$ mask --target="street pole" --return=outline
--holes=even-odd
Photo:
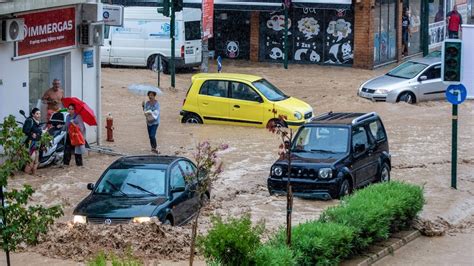
[[[452,153],[451,164],[452,162],[451,169],[451,187],[455,189],[457,189],[457,138],[458,116],[458,106],[457,104],[453,104],[452,113]]]
[[[287,1],[284,1],[284,18],[285,16],[284,25],[284,69],[288,69],[288,10],[289,6],[287,5]]]
[[[175,9],[174,5],[173,0],[171,0],[171,5],[170,3],[171,9],[170,33],[171,43],[171,58],[170,63],[171,81],[171,87],[175,89]]]
[[[201,68],[201,72],[206,73],[208,73],[209,67],[209,57],[208,42],[208,38],[204,38],[202,42],[202,59]]]
[[[427,56],[429,53],[429,39],[430,41],[429,32],[429,1],[427,0],[422,0],[422,8],[423,12],[421,12],[422,17],[421,18],[422,29],[421,31],[422,37],[421,35],[422,42],[422,46],[423,56]]]

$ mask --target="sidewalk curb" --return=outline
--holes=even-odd
[[[379,251],[376,253],[368,255],[368,257],[364,260],[358,263],[357,266],[369,266],[390,254],[393,254],[393,252],[417,238],[421,236],[421,233],[417,230],[416,230],[401,238],[395,242]]]

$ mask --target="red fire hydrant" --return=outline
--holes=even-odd
[[[114,131],[113,122],[113,118],[111,114],[112,113],[108,113],[106,120],[106,127],[105,127],[107,130],[107,139],[105,139],[109,142],[114,142],[113,135],[113,129]]]

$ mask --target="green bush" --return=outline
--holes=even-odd
[[[219,217],[213,217],[212,220],[213,228],[209,231],[207,236],[199,236],[197,240],[197,246],[204,256],[209,261],[217,261],[224,265],[249,265],[254,263],[255,259],[255,253],[260,245],[260,237],[263,232],[264,228],[263,224],[253,227],[250,219],[250,215],[246,215],[240,218],[232,218],[225,222]]]
[[[340,260],[349,256],[352,251],[352,243],[355,237],[355,233],[353,228],[341,224],[331,223],[326,223],[318,221],[310,221],[296,226],[292,228],[292,238],[291,249],[298,253],[296,257],[298,265],[331,265],[338,264]],[[286,230],[280,230],[276,237],[269,242],[275,245],[285,245],[286,241]]]
[[[298,265],[296,256],[295,256],[294,252],[285,245],[261,245],[257,250],[255,256],[255,265],[260,266],[276,266],[274,265],[283,266],[293,266]]]
[[[356,251],[361,251],[367,248],[371,244],[376,241],[387,239],[391,233],[399,230],[408,225],[422,208],[424,203],[423,192],[421,187],[398,182],[390,182],[370,186],[364,189],[358,191],[353,195],[345,198],[340,206],[332,207],[325,210],[321,216],[320,221],[327,222],[332,222],[353,227],[357,236],[353,244]]]

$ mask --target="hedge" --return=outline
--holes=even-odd
[[[356,253],[360,252],[376,241],[387,239],[391,234],[409,225],[421,210],[424,204],[423,191],[421,187],[399,182],[391,182],[372,185],[344,198],[340,205],[326,209],[318,220],[302,223],[292,228],[292,244],[289,249],[286,245],[286,234],[284,229],[279,230],[267,243],[263,244],[259,242],[261,230],[252,229],[249,216],[238,219],[231,219],[229,223],[224,223],[220,220],[209,233],[206,237],[201,237],[201,249],[208,261],[220,261],[222,265],[234,265],[238,263],[242,265],[282,265],[286,266],[295,265],[334,265]],[[250,234],[246,237],[240,236],[241,233]],[[212,250],[219,250],[219,252],[209,252]]]

